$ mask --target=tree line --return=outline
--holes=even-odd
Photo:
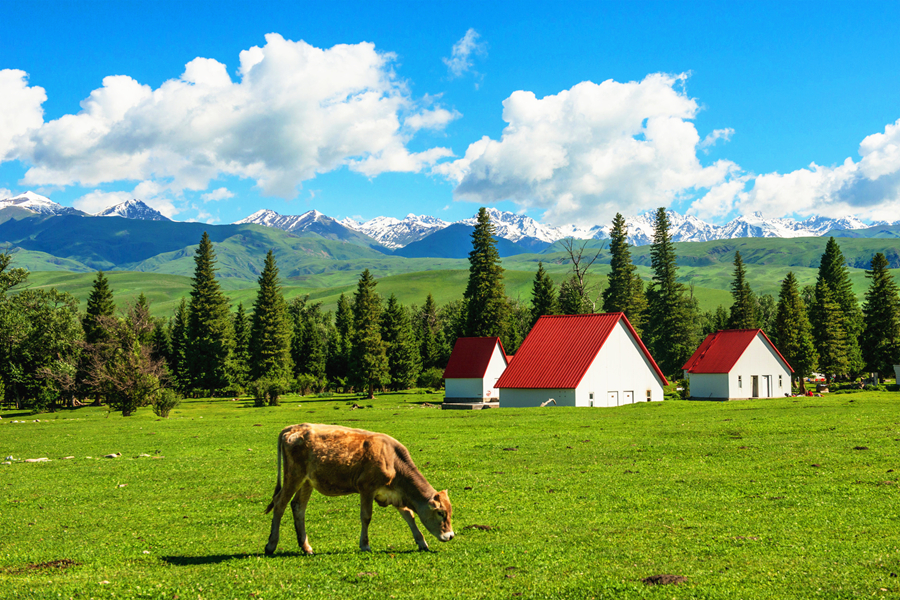
[[[384,301],[369,270],[362,271],[353,295],[341,294],[333,314],[306,296],[285,300],[273,252],[266,254],[253,307],[233,307],[217,282],[214,247],[205,232],[196,251],[190,296],[182,299],[171,318],[152,318],[146,296],[118,311],[107,278],[98,271],[83,315],[72,295],[52,290],[9,291],[27,281],[26,270],[11,268],[10,254],[0,254],[0,393],[8,403],[37,410],[86,401],[103,402],[126,415],[161,398],[165,388],[196,396],[230,396],[251,393],[259,404],[274,404],[284,392],[358,391],[372,397],[376,391],[439,386],[454,343],[460,336],[498,336],[512,355],[540,315],[624,312],[664,372],[676,377],[705,334],[724,328],[763,328],[801,378],[814,371],[856,377],[865,371],[889,373],[900,358],[900,298],[883,253],[876,254],[866,275],[872,281],[861,308],[852,291],[846,262],[835,239],[828,240],[816,284],[801,290],[792,272],[783,280],[778,300],[752,293],[740,253],[735,252],[731,307],[701,312],[691,287],[680,282],[668,215],[663,207],[655,212],[651,260],[652,276],[646,287],[632,262],[624,218],[616,214],[609,239],[610,267],[607,285],[599,295],[588,273],[601,254],[586,251],[586,242],[563,240],[570,272],[557,287],[540,262],[533,281],[530,305],[507,296],[492,224],[485,208],[480,210],[473,233],[468,282],[462,298],[439,307],[430,293],[422,306],[403,306],[393,294]]]

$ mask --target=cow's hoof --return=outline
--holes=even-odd
[[[421,552],[426,552],[430,551],[430,548],[426,545],[422,546],[419,546],[418,549]]]
[[[368,545],[366,545],[362,546],[361,544],[360,549],[361,551],[366,552],[371,552],[371,547]]]
[[[310,547],[306,547],[308,548],[302,548],[302,550],[307,556],[311,556],[314,555],[314,552],[312,548]]]
[[[267,556],[270,556],[274,554],[275,550],[275,548],[271,548],[267,546],[266,546],[264,551]]]

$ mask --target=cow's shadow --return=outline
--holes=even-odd
[[[164,556],[159,558],[164,562],[173,566],[191,566],[217,564],[232,560],[240,560],[254,558],[308,558],[306,554],[299,551],[279,551],[272,555],[266,555],[262,552],[256,553],[244,553],[197,556]],[[309,558],[313,558],[317,556],[335,556],[355,554],[359,554],[360,550],[338,550],[340,551],[317,552]],[[409,549],[405,550],[378,550],[369,554],[382,555],[413,554],[418,553],[419,549]]]

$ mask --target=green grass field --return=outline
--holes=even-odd
[[[578,598],[865,598],[900,596],[900,484],[900,393],[859,393],[824,397],[714,403],[674,401],[609,409],[506,409],[483,411],[442,411],[422,403],[440,401],[440,395],[386,394],[371,402],[354,398],[287,397],[280,408],[253,408],[248,401],[185,401],[168,420],[158,420],[147,407],[128,419],[93,407],[36,416],[8,411],[0,412],[0,452],[16,460],[0,467],[0,597],[67,598]],[[389,433],[407,445],[422,472],[437,489],[449,488],[456,539],[444,545],[430,538],[432,552],[420,554],[396,510],[376,508],[370,532],[373,553],[358,552],[358,497],[312,498],[306,520],[315,557],[300,555],[287,513],[277,554],[263,556],[271,518],[263,513],[275,484],[275,440],[282,426],[302,422],[336,423]],[[685,576],[686,584],[649,588],[640,580],[659,573]],[[49,457],[50,462],[27,464],[19,459]],[[120,459],[98,458],[119,451]]]

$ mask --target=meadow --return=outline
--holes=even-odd
[[[284,398],[281,407],[254,408],[249,400],[188,400],[163,420],[146,407],[127,419],[96,406],[37,415],[0,411],[0,453],[14,459],[0,468],[0,598],[435,598],[819,598],[896,597],[900,594],[900,485],[900,393],[863,393],[722,403],[675,401],[602,409],[501,409],[478,411],[440,411],[438,393],[381,394],[374,402],[351,396]],[[431,484],[450,493],[456,539],[442,544],[429,536],[430,552],[420,552],[396,510],[376,508],[370,531],[373,553],[359,552],[359,497],[327,498],[314,493],[307,515],[309,539],[317,554],[308,558],[299,552],[288,512],[275,556],[262,554],[272,519],[263,513],[275,485],[275,443],[282,426],[303,422],[326,422],[385,432],[404,443]],[[641,580],[660,573],[686,577],[680,585],[648,586]],[[51,461],[27,464],[21,459],[42,457]]]

